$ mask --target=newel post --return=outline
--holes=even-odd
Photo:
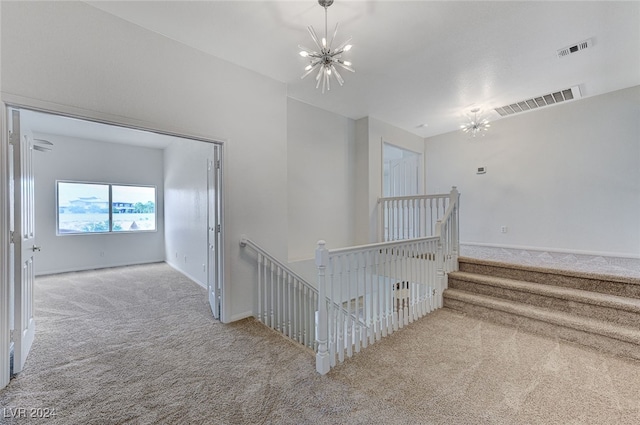
[[[326,296],[326,269],[328,265],[329,259],[328,251],[325,247],[325,240],[319,240],[316,252],[316,264],[318,271],[318,327],[317,337],[318,349],[316,356],[316,366],[317,372],[323,375],[329,372],[330,366],[330,357],[328,351],[328,318]]]
[[[437,292],[436,294],[437,298],[437,308],[441,308],[443,305],[443,293],[447,286],[447,275],[445,272],[445,262],[444,241],[445,236],[442,231],[443,224],[441,219],[436,222],[436,234],[438,237],[436,260],[436,270]]]
[[[454,203],[451,220],[452,238],[452,256],[453,266],[456,271],[458,268],[458,258],[460,250],[459,231],[459,201],[460,195],[458,191],[456,186],[453,186],[450,195],[450,203]]]

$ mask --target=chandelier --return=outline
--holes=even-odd
[[[307,27],[309,33],[317,48],[317,50],[307,48],[303,46],[299,45],[300,50],[299,54],[304,58],[309,58],[309,63],[304,69],[304,74],[300,77],[302,79],[317,70],[316,78],[316,89],[322,85],[322,92],[324,95],[325,89],[330,91],[331,77],[335,77],[336,81],[342,86],[344,81],[336,66],[351,72],[355,72],[350,62],[342,59],[342,54],[351,49],[350,38],[333,50],[332,46],[337,34],[338,26],[337,22],[332,37],[328,41],[327,30],[327,8],[332,5],[334,0],[318,0],[318,2],[325,10],[325,36],[320,41],[311,25]]]
[[[472,135],[472,137],[476,137],[477,134],[483,131],[488,131],[490,126],[489,122],[486,118],[478,120],[477,114],[479,111],[478,107],[471,110],[474,115],[473,119],[468,123],[460,126],[463,132],[468,133]]]

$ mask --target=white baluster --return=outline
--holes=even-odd
[[[424,231],[422,213],[422,205],[424,200],[419,198],[416,202],[417,208],[416,216],[417,226],[417,233],[418,237],[423,237],[427,236]]]
[[[314,342],[313,347],[315,352],[316,350],[316,353],[318,349],[317,334],[318,320],[316,312],[316,310],[319,300],[317,292],[313,292],[313,298],[312,302],[314,314],[313,316],[314,334]]]
[[[412,206],[412,221],[413,223],[412,238],[416,238],[419,237],[419,226],[417,217],[418,209],[418,200],[414,199],[411,200]]]
[[[407,236],[408,231],[407,218],[407,212],[408,210],[407,205],[407,201],[403,199],[402,204],[402,239],[407,239],[408,235]]]
[[[298,285],[295,296],[296,298],[296,306],[295,306],[297,313],[296,323],[295,330],[296,340],[302,344],[305,344],[304,335],[305,320],[306,320],[305,312],[304,285]]]
[[[309,337],[307,330],[308,326],[308,322],[310,314],[308,300],[308,289],[305,285],[301,289],[301,310],[302,314],[301,321],[301,340],[304,345],[307,345]],[[316,308],[314,305],[314,310]]]
[[[395,216],[394,212],[395,206],[395,201],[390,199],[389,204],[389,232],[388,241],[392,241],[393,239],[393,234],[395,227]]]
[[[383,252],[384,266],[385,288],[385,306],[386,328],[386,334],[389,335],[393,332],[393,311],[394,307],[393,290],[393,280],[392,276],[390,258],[391,260],[390,251],[387,247]]]
[[[403,273],[404,293],[403,291],[405,313],[404,317],[405,321],[405,325],[408,325],[410,320],[409,303],[409,281],[411,274],[411,263],[410,259],[408,255],[408,249],[405,244],[403,248],[402,258],[403,256]]]
[[[360,353],[360,344],[362,328],[361,329],[360,323],[362,319],[359,308],[359,294],[360,292],[358,286],[358,269],[355,254],[351,253],[347,255],[347,265],[349,272],[349,286],[353,291],[352,296],[353,298],[348,301],[353,303],[353,313],[358,325],[354,327],[354,338],[355,352]]]
[[[416,242],[414,250],[416,254],[414,258],[414,271],[415,275],[414,288],[414,320],[418,319],[422,316],[421,311],[421,299],[420,295],[424,282],[421,278],[421,270],[423,263],[423,261],[420,256],[420,244]]]
[[[392,251],[393,280],[394,298],[394,314],[393,319],[394,331],[397,331],[399,329],[401,320],[402,312],[400,301],[400,288],[401,282],[399,258],[397,248],[393,248]]]
[[[291,288],[295,279],[287,273],[287,277],[285,291],[286,295],[285,296],[284,309],[285,307],[285,317],[286,323],[285,327],[286,331],[286,335],[290,338],[292,337],[292,309]]]
[[[258,316],[258,320],[264,323],[262,300],[263,287],[262,289],[263,284],[262,279],[262,256],[259,252],[257,257],[258,265],[257,271],[258,277],[258,281],[257,285],[258,293],[258,304],[257,308]]]
[[[298,306],[299,294],[299,289],[300,283],[297,279],[293,281],[292,294],[292,311],[293,317],[292,330],[292,334],[291,338],[299,342],[300,342],[298,334],[299,324],[299,310]]]
[[[274,266],[272,261],[269,261],[269,287],[268,291],[270,295],[269,314],[269,326],[273,328],[275,327],[275,316],[274,303],[275,299],[274,292],[275,292],[274,287]]]
[[[264,319],[263,323],[269,326],[269,309],[270,309],[268,301],[269,299],[269,292],[268,269],[268,259],[264,258],[263,260],[262,271],[263,275],[264,299],[263,307],[264,313]]]
[[[377,305],[376,300],[377,294],[375,290],[375,285],[374,278],[376,274],[375,265],[375,253],[373,250],[369,250],[367,254],[368,262],[368,269],[369,291],[369,308],[371,321],[371,325],[368,332],[370,344],[374,344],[376,339],[376,329],[379,329],[379,324],[377,314]]]
[[[340,293],[341,289],[335,275],[336,265],[336,259],[329,257],[328,276],[329,297],[331,301],[328,308],[329,314],[329,340],[330,363],[332,367],[336,365],[337,359],[339,356],[340,349],[341,331],[338,326],[339,320],[338,314],[339,310],[335,306],[337,301],[341,298]]]
[[[377,289],[376,290],[377,295],[376,312],[376,340],[380,340],[382,337],[382,330],[384,326],[384,278],[382,270],[382,257],[382,252],[377,251],[373,253],[375,260],[375,273],[377,277],[376,282]]]
[[[389,202],[390,201],[387,200],[383,201],[383,225],[382,240],[384,241],[388,241],[389,239],[390,215],[389,217]]]
[[[316,305],[312,305],[312,298],[311,291],[307,288],[305,288],[305,307],[306,311],[305,316],[305,345],[309,346],[316,337],[315,332],[315,313]]]
[[[346,287],[346,296],[347,304],[346,309],[347,313],[346,340],[347,356],[350,357],[353,355],[353,327],[354,325],[352,317],[352,292],[349,277],[348,265],[346,256],[342,255],[336,258],[336,264],[339,269],[339,278],[338,280],[341,291],[339,300],[341,305],[343,304],[345,294],[343,292]]]
[[[423,303],[423,315],[425,315],[429,312],[428,301],[430,281],[429,268],[430,261],[428,256],[425,256],[423,263],[422,273],[423,277],[422,281],[424,282]],[[431,251],[429,251],[429,243],[426,241],[422,243],[424,247],[423,252],[427,253]]]
[[[274,292],[275,300],[275,318],[276,322],[275,329],[280,332],[282,331],[281,322],[282,324],[280,299],[281,295],[281,285],[282,273],[281,269],[278,265],[275,269],[275,288]]]
[[[415,265],[416,267],[416,255],[413,242],[409,247],[408,250],[409,257],[407,261],[409,266],[408,280],[409,312],[409,323],[413,322],[415,318],[415,304],[414,283],[416,280]]]
[[[366,327],[361,334],[362,342],[362,348],[366,348],[368,345],[368,337],[369,327],[371,326],[371,322],[369,314],[369,310],[367,304],[367,279],[366,258],[366,254],[361,252],[358,256],[358,269],[360,273],[361,277],[361,284],[360,294],[362,301],[362,312],[363,320],[366,326]]]

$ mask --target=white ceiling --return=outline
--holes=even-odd
[[[164,149],[179,139],[172,136],[118,126],[100,123],[86,120],[28,110],[21,110],[21,122],[26,122],[28,127],[34,132],[37,137],[47,140],[48,135],[55,135],[95,141],[123,144],[158,149]]]
[[[640,84],[640,2],[546,2],[370,1],[362,2],[338,0],[328,9],[329,27],[340,21],[339,42],[352,35],[354,48],[347,54],[356,69],[356,74],[344,73],[345,87],[336,86],[324,95],[316,88],[312,77],[299,79],[306,61],[297,54],[297,44],[312,44],[305,26],[310,25],[322,33],[324,12],[315,0],[301,1],[208,1],[186,2],[128,1],[88,2],[96,7],[175,40],[286,83],[290,97],[354,119],[371,116],[424,137],[456,130],[470,109],[477,107],[489,112],[494,107],[577,85],[586,97]],[[560,59],[556,55],[556,50],[588,38],[592,39],[594,48]]]
[[[354,48],[345,56],[355,65],[356,73],[343,72],[345,86],[332,85],[332,90],[324,95],[316,89],[313,75],[300,80],[305,62],[298,54],[297,44],[313,45],[305,27],[310,24],[321,34],[324,30],[324,9],[314,0],[300,1],[88,1],[90,5],[167,37],[285,83],[290,97],[354,119],[370,116],[424,137],[456,130],[472,108],[479,107],[492,119],[499,118],[492,108],[577,85],[584,98],[640,84],[640,1],[629,2],[475,1],[359,1],[337,0],[328,10],[329,29],[339,20],[338,43],[352,35]],[[593,47],[564,58],[557,58],[556,50],[589,38],[593,39]]]

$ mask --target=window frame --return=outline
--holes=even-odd
[[[90,181],[70,180],[61,180],[56,180],[55,194],[56,236],[100,235],[109,234],[124,234],[151,233],[158,232],[158,191],[156,185],[144,184],[120,183],[111,183]],[[60,232],[60,204],[59,200],[60,194],[60,183],[97,185],[108,186],[108,230],[93,232]],[[126,230],[113,230],[114,221],[113,218],[113,186],[125,186],[145,188],[153,188],[154,192],[154,229]]]

